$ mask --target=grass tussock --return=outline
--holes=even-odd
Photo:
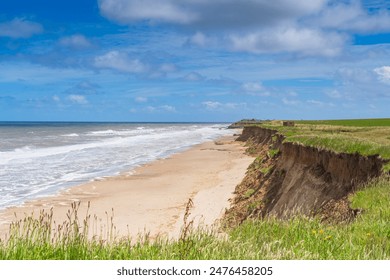
[[[273,259],[390,259],[390,178],[385,176],[370,183],[363,189],[354,194],[350,199],[351,207],[362,209],[362,213],[353,222],[346,224],[329,224],[320,222],[320,219],[299,217],[283,221],[270,218],[253,221],[249,220],[232,230],[223,238],[215,232],[192,229],[192,221],[188,221],[188,214],[191,208],[191,201],[187,206],[187,213],[184,217],[182,232],[178,240],[170,240],[161,237],[151,241],[147,235],[142,236],[136,241],[129,238],[116,239],[113,235],[114,230],[113,219],[106,219],[110,224],[104,238],[100,236],[91,236],[90,230],[93,219],[88,215],[81,220],[77,215],[77,207],[75,203],[69,213],[68,220],[57,226],[53,220],[52,212],[41,212],[38,218],[27,217],[13,224],[10,228],[10,236],[5,240],[0,241],[0,259],[45,259],[77,260],[152,259]]]

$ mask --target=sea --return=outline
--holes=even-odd
[[[129,172],[139,166],[155,160],[164,158],[187,149],[194,145],[219,138],[219,137],[233,134],[232,130],[227,130],[227,124],[209,123],[76,123],[34,122],[0,122],[0,209],[21,204],[28,200],[53,195],[66,188],[109,176],[114,176],[124,172]]]

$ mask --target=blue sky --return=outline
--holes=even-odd
[[[276,119],[321,119],[390,117],[390,0],[352,0],[348,1],[306,0],[119,0],[14,0],[0,2],[0,121],[232,121],[243,118]]]

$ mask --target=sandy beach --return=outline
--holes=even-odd
[[[27,202],[22,206],[8,208],[0,212],[0,237],[7,235],[10,222],[18,218],[22,218],[33,213],[38,216],[39,211],[53,209],[54,219],[58,224],[65,220],[67,212],[70,208],[72,202],[80,203],[79,217],[85,217],[89,203],[89,214],[98,217],[91,229],[93,234],[104,234],[109,226],[107,219],[112,216],[116,234],[120,237],[129,235],[135,239],[139,233],[149,233],[152,238],[158,235],[165,235],[175,239],[179,234],[186,205],[189,199],[194,200],[190,218],[196,225],[211,226],[218,220],[229,205],[229,200],[235,187],[242,179],[248,166],[254,159],[244,154],[243,143],[234,141],[235,137],[230,136],[194,146],[190,149],[162,160],[158,160],[121,175],[97,180],[63,191],[58,195]]]

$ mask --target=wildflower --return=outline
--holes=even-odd
[[[312,230],[312,234],[316,235],[315,234],[318,232],[316,230]]]
[[[371,233],[367,233],[367,237],[371,237]]]
[[[333,237],[331,235],[327,235],[329,236],[326,236],[324,240],[329,240]]]
[[[325,232],[322,230],[323,229],[319,230],[319,234],[323,234]]]

